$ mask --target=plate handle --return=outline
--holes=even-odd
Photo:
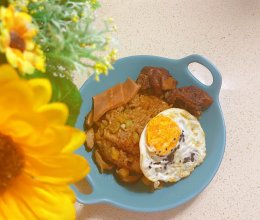
[[[211,85],[210,86],[206,86],[208,91],[212,93],[212,94],[216,94],[219,95],[220,90],[222,82],[222,78],[220,73],[217,69],[214,64],[213,64],[204,57],[200,55],[194,54],[181,59],[181,62],[184,63],[187,68],[188,69],[188,65],[191,63],[196,62],[204,66],[211,72],[213,79],[213,81]],[[194,76],[190,73],[189,69],[188,71],[190,75]]]
[[[94,188],[93,190],[93,185],[90,177],[85,177],[85,178],[81,180],[74,184],[73,188],[76,189],[77,198],[78,202],[85,204],[92,204],[100,202],[100,196],[96,190]],[[88,199],[81,199],[83,197]]]

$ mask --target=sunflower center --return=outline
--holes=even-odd
[[[25,42],[23,38],[16,32],[15,31],[11,31],[10,34],[10,47],[13,48],[17,49],[23,52],[25,49]]]
[[[4,135],[0,133],[0,194],[4,191],[21,172],[23,167],[24,167],[24,156],[21,150],[13,141],[9,136]]]

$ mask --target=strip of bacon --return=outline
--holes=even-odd
[[[123,105],[127,103],[136,95],[140,88],[140,84],[139,86],[135,81],[129,78],[123,83],[118,84],[103,92],[93,97],[93,121],[95,122],[99,120],[106,112],[110,110],[118,107]]]

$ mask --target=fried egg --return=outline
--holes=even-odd
[[[139,144],[140,150],[140,166],[143,173],[146,178],[153,182],[163,181],[164,182],[176,182],[185,177],[191,174],[195,167],[201,164],[206,156],[205,135],[203,130],[199,122],[195,117],[185,110],[177,108],[170,108],[160,113],[148,122],[141,135]]]

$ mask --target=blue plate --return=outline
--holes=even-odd
[[[206,91],[213,97],[214,101],[210,108],[203,113],[200,119],[200,122],[206,134],[206,141],[207,155],[203,164],[196,168],[194,172],[189,177],[155,192],[148,192],[141,183],[132,186],[122,185],[116,181],[113,175],[109,174],[100,174],[92,159],[92,152],[86,152],[83,146],[76,152],[84,157],[90,162],[91,168],[91,172],[87,177],[93,188],[93,192],[88,195],[80,193],[74,186],[73,188],[76,194],[78,202],[85,204],[104,203],[109,203],[119,207],[135,211],[151,212],[165,210],[176,207],[188,201],[200,193],[210,182],[216,173],[223,157],[225,145],[225,128],[224,121],[219,102],[219,93],[221,86],[222,79],[220,74],[216,67],[203,57],[198,55],[192,55],[181,59],[176,60],[154,56],[133,56],[120,59],[114,63],[114,70],[110,71],[108,76],[102,76],[99,83],[95,81],[93,76],[86,81],[80,90],[83,99],[83,103],[79,117],[76,126],[83,130],[83,124],[85,115],[91,110],[93,96],[111,87],[116,84],[124,81],[129,77],[136,79],[141,69],[145,66],[152,66],[163,67],[169,70],[178,81],[178,87],[190,85],[194,85]],[[212,73],[213,79],[212,85],[208,86],[201,83],[189,72],[188,65],[193,62],[197,62],[205,66]]]

